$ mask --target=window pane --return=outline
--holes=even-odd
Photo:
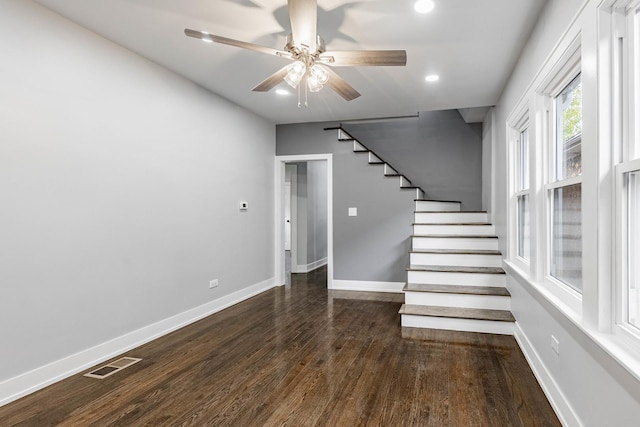
[[[520,195],[517,202],[518,206],[517,219],[518,217],[518,256],[526,259],[530,259],[530,228],[529,205],[529,195]]]
[[[628,257],[627,261],[628,269],[628,322],[634,326],[640,329],[640,295],[639,291],[640,283],[640,171],[636,171],[628,174],[628,187],[629,191],[628,198],[629,205],[628,214]]]
[[[526,129],[520,134],[519,147],[519,181],[518,190],[523,190],[529,188],[529,171],[528,138],[528,129]]]
[[[580,292],[582,291],[582,230],[581,201],[581,183],[552,190],[552,215],[551,258],[551,275]]]
[[[581,174],[581,146],[582,124],[582,109],[581,76],[577,76],[556,98],[556,166],[555,170],[556,174],[556,180],[560,180],[571,177],[577,176]]]

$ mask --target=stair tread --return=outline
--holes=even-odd
[[[403,186],[399,188],[403,189],[420,189],[420,187],[416,186]]]
[[[466,308],[435,306],[431,306],[411,305],[403,304],[399,312],[401,314],[415,315],[437,317],[442,317],[481,320],[511,322],[515,322],[515,319],[510,311],[501,310]]]
[[[488,213],[485,211],[431,211],[417,210],[413,212],[416,213],[439,213],[437,214],[446,213]]]
[[[493,224],[486,222],[466,222],[462,223],[414,223],[411,225],[427,225],[448,226],[455,226],[460,225],[465,226],[469,225],[470,226],[475,226],[479,225],[484,226],[490,226]]]
[[[434,202],[451,203],[456,203],[460,204],[463,202],[459,201],[440,200],[428,199],[415,199],[413,200],[417,202],[419,201],[430,202]]]
[[[382,165],[386,163],[382,161],[375,161],[371,162],[372,161],[368,162],[368,164],[373,165]]]
[[[409,271],[416,271],[439,272],[448,272],[471,273],[494,274],[505,274],[505,271],[500,267],[481,267],[459,266],[452,266],[430,265],[412,265],[406,269]]]
[[[493,238],[497,239],[498,237],[494,235],[449,235],[441,234],[443,235],[437,234],[427,234],[421,235],[415,234],[410,237],[415,237],[438,238],[489,238],[493,239]]]
[[[354,153],[368,153],[371,151],[369,150],[353,150]]]
[[[400,177],[403,175],[399,174],[395,173],[396,174],[384,174],[384,176],[389,177]]]
[[[419,292],[446,293],[457,294],[485,295],[496,296],[510,296],[509,291],[504,287],[478,286],[465,286],[457,285],[435,284],[423,284],[407,283],[402,291]]]
[[[482,255],[502,255],[501,251],[495,250],[483,250],[461,249],[415,249],[408,252],[412,253],[416,253],[439,254],[459,254]]]
[[[342,138],[337,140],[340,142],[356,141],[355,140],[354,138],[353,138]]]

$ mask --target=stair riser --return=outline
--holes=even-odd
[[[495,235],[495,230],[493,225],[431,225],[417,224],[413,226],[414,234],[427,234],[450,235]]]
[[[369,153],[368,158],[368,162],[371,163],[377,163],[381,162],[381,159],[377,157],[377,156],[370,152]]]
[[[424,284],[462,285],[479,286],[506,287],[506,274],[465,273],[463,272],[443,272],[421,271],[407,271],[407,280],[409,283]]]
[[[498,250],[498,239],[494,238],[450,238],[428,237],[414,237],[412,239],[412,247],[417,250],[422,249],[435,249],[486,250]]]
[[[424,192],[418,188],[416,188],[414,194],[416,199],[419,199],[424,197]],[[407,191],[409,190],[405,190],[403,191]]]
[[[407,315],[403,314],[401,317],[401,326],[406,327],[425,328],[446,330],[475,332],[500,334],[505,335],[513,335],[514,325],[512,322],[506,322],[466,319],[446,318],[425,316]]]
[[[444,213],[432,212],[416,212],[414,215],[414,223],[484,223],[488,222],[487,213],[481,212],[448,212]]]
[[[416,211],[430,211],[434,212],[441,211],[460,211],[461,207],[460,203],[445,202],[431,201],[416,201]]]
[[[499,255],[484,255],[462,254],[436,254],[410,253],[410,265],[429,265],[452,266],[479,267],[501,267],[502,263],[502,257]]]
[[[412,186],[412,184],[409,180],[402,176],[400,178],[400,186],[403,187],[408,187]]]
[[[405,291],[405,303],[411,305],[421,305],[451,307],[505,310],[510,310],[510,297],[506,296],[486,295],[456,294],[427,292],[419,292]]]
[[[384,167],[384,174],[397,174],[398,172],[392,168],[387,164],[385,164]]]

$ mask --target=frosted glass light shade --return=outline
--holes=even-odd
[[[293,88],[297,88],[298,85],[306,73],[307,69],[306,65],[301,61],[297,61],[289,66],[287,74],[284,78],[284,81]]]

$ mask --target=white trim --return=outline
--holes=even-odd
[[[547,368],[531,343],[520,327],[517,322],[514,329],[514,336],[520,348],[547,398],[563,426],[582,426],[577,415],[558,386],[553,377]]]
[[[76,374],[130,350],[163,336],[270,289],[274,287],[274,277],[167,318],[102,343],[17,376],[0,382],[0,407],[54,383]]]
[[[327,265],[327,259],[325,256],[325,258],[315,261],[305,265],[296,265],[295,268],[295,272],[292,264],[292,273],[307,273],[312,271],[325,265]]]
[[[609,333],[598,331],[584,324],[581,320],[580,314],[574,311],[560,298],[556,296],[540,283],[532,281],[526,274],[512,263],[503,260],[503,267],[508,275],[515,279],[518,283],[527,288],[527,291],[534,296],[540,296],[539,301],[545,304],[545,309],[550,310],[555,310],[562,314],[562,318],[568,321],[566,328],[572,326],[583,333],[612,359],[615,361],[637,380],[640,381],[640,359],[637,358],[635,350],[627,345],[618,337]],[[570,335],[575,335],[571,331]]]
[[[333,280],[333,290],[345,290],[369,292],[378,292],[401,293],[406,282],[392,282],[370,281],[339,280]]]
[[[321,160],[327,161],[327,289],[333,289],[333,165],[332,161],[333,155],[329,153],[327,154],[287,155],[279,156],[275,156],[274,160],[275,164],[274,173],[275,200],[274,205],[275,212],[274,219],[275,230],[274,243],[274,262],[275,282],[279,285],[284,285],[285,281],[284,236],[284,228],[282,220],[283,216],[283,191],[285,175],[285,163]]]

